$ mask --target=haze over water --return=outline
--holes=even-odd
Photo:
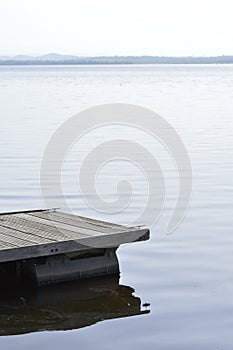
[[[69,343],[69,349],[83,348],[108,349],[131,348],[138,349],[186,349],[193,350],[232,349],[233,306],[232,295],[233,291],[232,274],[233,270],[232,203],[233,179],[233,141],[232,137],[233,123],[233,66],[189,65],[114,66],[60,66],[0,67],[1,130],[0,147],[1,168],[0,177],[0,212],[39,208],[43,206],[41,198],[39,181],[40,161],[47,143],[55,130],[68,118],[81,110],[104,103],[131,103],[150,108],[165,118],[176,130],[185,144],[191,160],[193,171],[193,193],[189,211],[180,227],[171,235],[166,235],[165,229],[175,203],[179,184],[176,170],[166,151],[158,144],[154,144],[149,136],[129,128],[102,128],[83,138],[71,152],[64,167],[63,182],[69,205],[77,214],[127,224],[139,214],[147,199],[147,189],[144,176],[133,165],[120,162],[111,164],[103,170],[97,184],[100,192],[107,201],[115,198],[115,186],[121,177],[132,180],[134,192],[131,207],[115,215],[105,215],[88,208],[77,189],[77,170],[84,155],[97,144],[109,139],[123,137],[136,140],[147,147],[161,164],[166,181],[166,201],[163,215],[151,231],[151,240],[124,246],[118,250],[121,272],[120,284],[135,288],[135,294],[144,302],[150,303],[150,313],[133,317],[104,321],[85,328],[65,332],[45,331],[16,336],[0,337],[0,345],[4,350],[32,348],[38,350],[44,347],[54,346],[58,349],[64,349]],[[7,322],[2,310],[2,321]]]

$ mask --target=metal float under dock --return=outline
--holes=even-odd
[[[144,241],[149,239],[149,229],[144,226],[136,226],[130,227],[101,221],[66,213],[52,209],[50,210],[39,210],[5,213],[0,214],[0,277],[3,282],[4,280],[1,276],[5,276],[7,281],[19,280],[29,284],[43,285],[81,279],[98,276],[119,274],[119,266],[116,251],[121,244],[140,241]]]

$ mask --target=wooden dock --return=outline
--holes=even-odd
[[[16,276],[16,279],[20,279],[29,280],[38,285],[42,285],[67,281],[77,279],[82,279],[90,277],[117,274],[119,273],[119,266],[116,251],[121,244],[145,240],[149,239],[149,230],[144,226],[136,226],[130,227],[101,221],[53,210],[36,210],[34,211],[13,212],[0,214],[0,272],[4,271],[5,276]]]
[[[149,230],[143,226],[130,227],[109,223],[62,212],[54,210],[37,210],[35,211],[29,211],[0,214],[0,262],[4,262],[59,254],[93,248],[118,247],[120,244],[149,239]]]

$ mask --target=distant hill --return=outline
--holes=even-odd
[[[0,56],[0,61],[62,61],[75,60],[80,57],[72,55],[64,55],[56,53],[50,53],[40,56],[35,56],[21,55],[11,56],[13,57],[7,56]]]
[[[76,60],[77,58],[77,56],[67,55],[63,55],[55,53],[49,53],[45,55],[43,55],[37,58],[38,59],[44,61],[63,61]]]
[[[89,64],[233,64],[233,56],[225,56],[227,55],[208,57],[199,57],[189,56],[185,57],[153,56],[103,56],[89,57],[70,55],[63,55],[56,53],[50,53],[40,56],[34,57],[36,56],[19,55],[11,57],[9,56],[0,56],[0,65],[66,65]]]
[[[14,56],[12,59],[16,61],[27,61],[32,59],[32,57],[31,56],[21,55],[16,55],[18,56]],[[1,56],[0,58],[1,60]],[[9,58],[8,59],[9,61]]]

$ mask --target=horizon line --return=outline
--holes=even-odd
[[[196,55],[190,54],[180,55],[148,54],[110,54],[94,54],[90,55],[78,54],[60,53],[56,52],[46,52],[48,53],[40,54],[27,54],[22,53],[11,55],[13,54],[1,54],[0,57],[7,57],[12,58],[16,57],[25,56],[33,58],[39,58],[45,56],[53,55],[62,56],[67,56],[74,57],[87,58],[110,57],[108,58],[115,57],[155,57],[164,58],[162,57],[169,58],[205,58],[226,57],[233,57],[233,53],[231,54],[214,54],[216,55],[204,54],[206,55],[200,54]]]

